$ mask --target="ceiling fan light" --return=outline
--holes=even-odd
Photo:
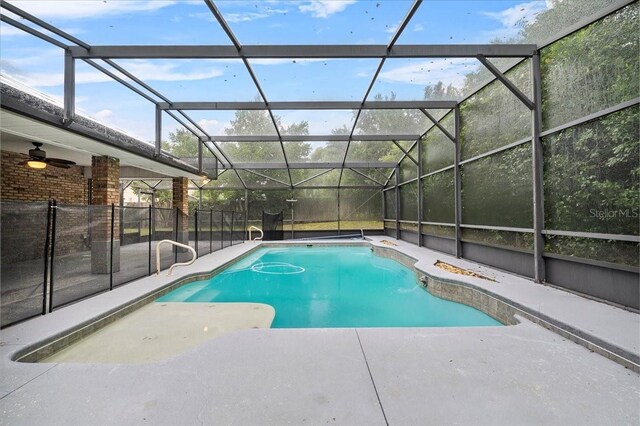
[[[47,165],[45,162],[37,160],[30,160],[28,161],[27,162],[27,166],[34,169],[44,169],[48,166]]]

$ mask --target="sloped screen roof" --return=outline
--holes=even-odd
[[[217,158],[219,169],[232,168],[225,181],[245,184],[267,179],[274,186],[293,187],[302,182],[335,184],[359,182],[366,186],[383,186],[397,164],[424,133],[455,104],[495,78],[475,57],[482,54],[500,71],[507,70],[576,23],[611,5],[611,1],[534,0],[530,1],[358,1],[352,0],[330,1],[110,1],[16,1],[2,3],[2,73],[63,101],[65,68],[63,48],[70,47],[76,62],[74,108],[159,147],[166,154],[197,161],[200,142],[205,156]],[[126,85],[138,98],[130,100],[107,84]],[[153,109],[161,105],[164,112],[159,133]],[[202,168],[203,173],[215,170],[208,162]],[[428,102],[444,100],[454,102],[440,105]],[[404,101],[423,102],[409,105]]]

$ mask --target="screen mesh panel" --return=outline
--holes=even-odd
[[[4,327],[19,321],[41,314],[43,309],[45,246],[47,230],[48,202],[28,203],[24,202],[1,200],[0,205],[0,215],[3,232],[0,233],[1,242],[0,246],[2,261],[0,265],[0,302],[0,325]]]
[[[462,223],[467,224],[517,227],[524,228],[532,228],[532,186],[531,147],[528,143],[509,150],[465,164],[461,166],[462,188]]]

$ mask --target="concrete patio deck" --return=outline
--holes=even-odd
[[[332,424],[352,425],[495,424],[638,424],[640,420],[640,377],[637,373],[522,317],[519,325],[504,327],[352,329],[284,329],[248,330],[226,334],[170,359],[146,364],[33,364],[12,362],[11,358],[39,341],[49,339],[174,281],[175,277],[149,277],[35,319],[2,330],[0,340],[0,424],[237,424],[241,425]],[[417,268],[431,276],[479,288],[543,319],[579,339],[589,339],[601,349],[636,360],[640,349],[640,322],[637,314],[485,267],[386,237],[371,237],[377,246],[383,238],[398,245],[392,248],[418,259]],[[256,246],[246,242],[201,258],[191,266],[181,270],[183,275],[215,269]],[[495,278],[497,282],[458,276],[432,266],[436,259]]]

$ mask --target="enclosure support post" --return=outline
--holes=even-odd
[[[211,207],[210,212],[210,224],[209,241],[210,249],[209,253],[212,253],[213,251],[213,242],[212,244],[213,238],[213,210]],[[197,227],[196,229],[196,237],[197,235]],[[196,222],[197,224],[197,219]],[[197,243],[196,246],[197,248]]]
[[[545,266],[543,257],[544,243],[544,238],[542,233],[544,225],[543,166],[543,149],[541,137],[542,109],[540,55],[537,51],[533,56],[531,62],[532,87],[533,91],[534,108],[532,111],[532,148],[533,180],[533,217],[534,239],[534,281],[540,283],[545,281]]]
[[[174,223],[175,231],[175,237],[174,241],[179,241],[179,219],[180,211],[178,207],[174,207],[175,213],[175,219]],[[178,263],[178,247],[174,245],[173,249],[174,253],[174,263]],[[188,238],[187,241],[188,243]]]
[[[69,50],[65,50],[64,69],[64,101],[63,124],[67,125],[71,123],[75,115],[75,60]]]
[[[337,201],[338,227],[338,236],[342,235],[341,234],[341,224],[340,205],[340,189],[338,186],[337,193]]]
[[[194,241],[195,239],[195,244],[196,256],[200,255],[199,254],[199,244],[198,233],[199,235],[198,225],[199,221],[198,220],[198,209],[196,209],[194,213],[195,227],[194,225],[195,234]]]
[[[399,183],[399,167],[396,167],[395,174],[395,188],[394,193],[395,191],[396,209],[395,214],[396,220],[396,238],[400,240],[400,222],[399,224],[401,210],[400,207]]]
[[[148,246],[148,275],[150,276],[152,272],[152,221],[153,217],[152,206],[149,206],[148,219],[148,239],[149,237]]]
[[[124,183],[121,183],[120,186],[119,209],[119,225],[120,223],[119,231],[119,235],[121,243],[122,244],[124,244],[124,208],[123,210],[124,204],[124,192],[126,188],[125,187]]]
[[[386,227],[385,224],[385,220],[387,216],[386,213],[386,198],[385,191],[381,191],[382,201],[382,212],[383,228],[383,232],[384,232]]]
[[[249,204],[248,195],[248,191],[245,187],[245,224],[244,228],[245,232],[245,238],[246,236],[246,232],[248,228],[248,208]]]
[[[231,214],[231,222],[230,241],[230,245],[232,246],[234,242],[234,225],[235,213],[235,209]]]
[[[420,138],[417,142],[417,171],[418,175],[417,182],[417,197],[418,213],[417,217],[418,221],[418,247],[423,247],[422,234],[423,205],[422,188],[422,183],[421,179],[422,173],[422,156],[423,154],[422,141]]]
[[[48,202],[47,212],[46,233],[45,237],[44,256],[44,270],[42,299],[42,315],[46,315],[47,293],[47,286],[49,279],[49,254],[50,238],[51,226],[52,204],[51,199]]]
[[[155,150],[154,155],[158,158],[161,154],[161,150],[162,128],[162,111],[156,104],[155,119]]]
[[[198,171],[201,175],[203,172],[203,145],[204,143],[200,140],[198,140]]]
[[[51,247],[50,268],[49,291],[49,313],[51,313],[53,309],[53,302],[54,280],[54,268],[55,246],[56,224],[57,208],[57,204],[56,200],[53,200],[51,208],[52,210],[52,219],[51,242]]]
[[[110,245],[110,262],[109,260],[110,266],[110,290],[113,290],[113,251],[114,253],[113,247],[114,243],[115,219],[115,205],[113,202],[111,205],[111,212]]]
[[[222,210],[221,213],[221,249],[225,248],[224,247],[224,231],[225,227],[224,216],[224,210]]]
[[[460,162],[461,152],[460,121],[460,108],[458,104],[454,110],[455,141],[454,154],[454,190],[455,194],[454,205],[455,241],[455,254],[457,258],[462,258],[461,228],[460,226],[462,217],[461,182]]]

